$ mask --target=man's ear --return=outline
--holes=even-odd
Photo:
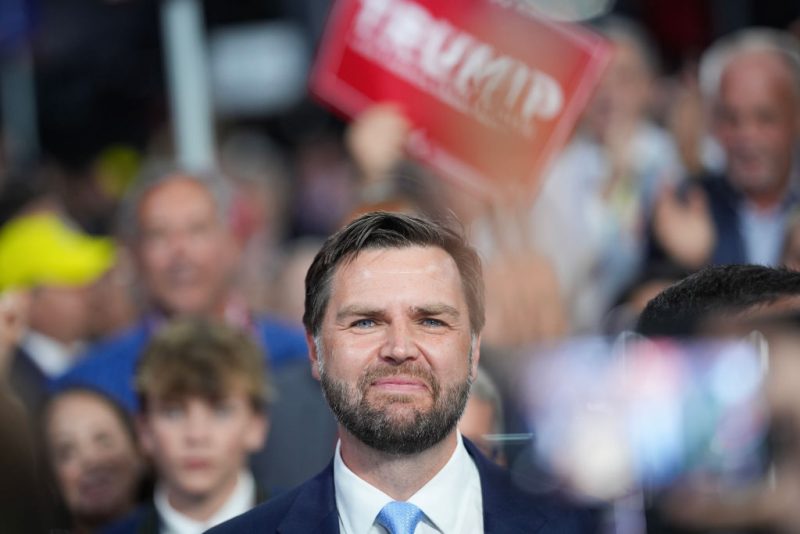
[[[312,375],[315,379],[320,380],[319,369],[318,365],[319,363],[318,359],[322,356],[318,354],[317,347],[312,334],[307,331],[306,334],[306,340],[308,348],[308,352],[311,366],[311,371]]]

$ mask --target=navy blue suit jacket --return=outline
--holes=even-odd
[[[466,438],[465,444],[477,467],[481,481],[484,530],[486,534],[571,534],[595,532],[594,517],[589,512],[569,507],[557,501],[530,495],[519,490],[512,484],[508,473],[486,459]],[[206,534],[266,534],[270,533],[299,534],[306,533],[339,534],[339,520],[335,502],[332,461],[328,467],[314,478],[288,493],[278,497],[210,530]]]
[[[714,265],[740,263],[748,263],[744,239],[740,229],[742,196],[730,184],[727,178],[720,176],[705,176],[696,183],[705,192],[712,220],[716,234],[716,240],[710,261]]]

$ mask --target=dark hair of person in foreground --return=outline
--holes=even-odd
[[[708,320],[767,311],[775,311],[791,306],[793,297],[800,297],[800,273],[792,270],[755,265],[732,264],[704,268],[666,289],[650,301],[641,314],[636,327],[637,332],[650,337],[663,336],[691,336],[700,332]]]

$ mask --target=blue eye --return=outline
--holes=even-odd
[[[357,328],[367,328],[371,327],[375,325],[375,321],[372,319],[359,319],[353,323],[353,326]]]
[[[438,327],[443,326],[445,326],[443,322],[437,319],[430,318],[426,318],[421,321],[424,326]]]

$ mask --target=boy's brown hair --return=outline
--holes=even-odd
[[[243,391],[248,397],[254,410],[260,412],[266,409],[273,396],[273,390],[268,380],[263,349],[256,344],[246,332],[217,322],[196,318],[174,320],[160,328],[147,345],[138,366],[135,378],[135,388],[142,412],[148,411],[148,400],[179,401],[195,396],[214,402],[222,399],[234,391]]]

